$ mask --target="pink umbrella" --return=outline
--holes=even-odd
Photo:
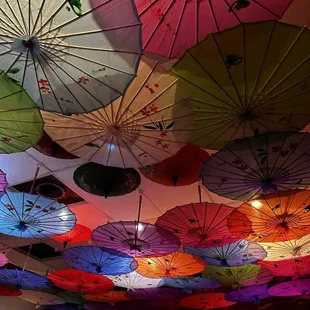
[[[0,172],[0,198],[4,192],[5,191],[8,184],[7,180],[6,179],[6,175],[1,169]]]
[[[188,49],[204,39],[207,34],[230,28],[244,22],[251,22],[269,20],[279,20],[293,0],[192,0],[135,0],[139,16],[143,24],[142,29],[142,37],[144,52],[154,54],[167,58],[178,58]]]
[[[306,279],[297,280],[286,282],[284,282],[276,285],[270,288],[268,291],[269,294],[275,296],[306,296],[304,297],[310,296],[310,279],[308,278]]]

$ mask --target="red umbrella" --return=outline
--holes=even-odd
[[[8,296],[13,297],[22,295],[22,292],[20,290],[16,290],[9,286],[2,284],[0,284],[0,296]]]
[[[56,286],[69,291],[76,292],[82,294],[102,294],[111,290],[114,286],[113,282],[108,278],[104,276],[100,275],[93,274],[78,270],[59,270],[48,275],[48,279],[52,281]]]
[[[168,186],[182,186],[189,185],[195,182],[199,179],[199,175],[203,167],[204,162],[208,161],[209,154],[205,151],[199,147],[189,144],[183,147],[173,156],[153,165],[148,166],[140,168],[140,172],[147,178],[156,183]]]

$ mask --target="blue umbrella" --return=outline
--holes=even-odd
[[[57,201],[48,199],[41,196],[26,193],[12,192],[7,192],[0,198],[0,233],[8,235],[26,238],[45,238],[53,236],[60,235],[69,231],[76,225],[76,219],[74,213],[71,212],[66,205],[57,202]]]
[[[51,288],[53,285],[47,278],[27,271],[18,270],[10,269],[0,269],[0,283],[10,286],[17,290],[42,290]]]
[[[216,288],[220,286],[220,284],[218,281],[205,278],[192,276],[193,277],[187,277],[167,278],[163,278],[164,284],[164,285],[176,288],[181,288],[186,293],[191,294],[193,290],[201,289],[205,289]]]
[[[76,268],[90,273],[108,275],[119,275],[129,273],[133,271],[137,268],[137,264],[135,260],[127,254],[120,252],[116,250],[106,248],[94,246],[80,246],[78,247],[71,248],[63,252],[63,258],[66,263]]]

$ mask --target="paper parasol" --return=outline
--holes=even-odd
[[[76,292],[82,294],[92,294],[103,293],[108,291],[112,289],[114,285],[112,281],[106,277],[102,275],[97,275],[89,273],[79,270],[58,270],[48,275],[48,279],[50,279],[56,286],[69,291]]]
[[[86,300],[98,302],[105,302],[113,306],[117,303],[120,302],[128,301],[130,299],[126,296],[126,292],[120,291],[110,291],[110,292],[99,294],[92,294],[94,295],[88,294],[83,297],[86,299]]]
[[[221,283],[222,286],[235,288],[245,286],[250,286],[264,284],[272,280],[273,276],[271,272],[266,268],[257,265],[252,264],[248,265],[232,267],[227,267],[209,266],[203,271],[202,276],[207,278],[216,280]]]
[[[176,288],[166,288],[160,287],[158,288],[151,288],[132,290],[127,293],[127,295],[130,299],[137,300],[156,300],[154,301],[164,300],[175,299],[180,298],[184,296],[184,293],[180,290]]]
[[[250,138],[246,138],[232,144],[212,155],[205,165],[201,174],[203,183],[209,190],[227,198],[247,201],[255,198],[262,194],[273,193],[278,190],[284,190],[309,187],[310,181],[310,167],[308,164],[310,153],[310,133],[301,133],[283,132],[281,133],[268,133]]]
[[[268,242],[285,241],[301,237],[310,233],[310,228],[309,224],[310,218],[310,191],[294,190],[290,191],[279,191],[273,194],[262,195],[255,200],[250,201],[243,204],[232,213],[228,220],[228,226],[232,233],[242,238],[253,241],[262,242]],[[251,223],[250,231],[244,228],[244,216],[246,216]]]
[[[268,293],[273,296],[284,296],[282,297],[289,296],[300,296],[309,297],[310,295],[310,279],[306,277],[306,279],[295,280],[281,283],[278,284],[269,288]]]
[[[138,265],[136,272],[146,277],[154,278],[169,277],[186,276],[190,276],[201,272],[206,266],[205,262],[201,258],[188,254],[180,252],[176,252],[165,256],[148,258],[136,258]]]
[[[191,109],[187,101],[183,101],[176,93],[177,78],[169,73],[162,65],[155,61],[144,57],[140,64],[137,76],[122,98],[115,101],[107,107],[88,114],[68,117],[49,113],[43,113],[46,131],[54,141],[71,153],[79,157],[108,166],[123,167],[141,167],[158,162],[175,154],[188,140],[189,134],[184,131],[184,126],[190,129],[192,120]]]
[[[29,94],[41,109],[69,115],[75,113],[86,113],[104,107],[123,94],[126,89],[135,76],[142,52],[141,39],[141,26],[132,0],[98,0],[82,1],[62,1],[20,0],[15,3],[5,2],[2,6],[2,13],[5,19],[5,25],[0,32],[0,37],[5,40],[0,49],[1,54],[0,67],[26,89]],[[123,10],[118,10],[121,5]]]
[[[4,285],[5,284],[0,284],[0,296],[5,296],[16,297],[21,295],[23,293],[19,290],[16,290],[10,286]]]
[[[30,303],[34,304],[38,307],[35,308],[39,308],[39,306],[46,305],[52,305],[65,304],[66,302],[65,300],[58,296],[47,293],[37,291],[29,290],[22,290],[22,294],[18,297],[24,300],[25,300]]]
[[[134,259],[126,254],[115,250],[101,247],[91,246],[78,246],[65,250],[62,254],[64,261],[71,266],[84,271],[96,274],[111,275],[127,274],[131,272],[137,268],[137,265]]]
[[[269,293],[268,295],[268,290],[270,286],[271,285],[265,284],[261,285],[257,285],[246,287],[240,288],[229,293],[225,296],[225,299],[229,301],[236,302],[252,302],[258,304],[263,299],[270,297]]]
[[[240,240],[230,244],[217,247],[203,248],[184,247],[184,252],[198,256],[205,260],[208,265],[223,266],[237,266],[249,264],[254,263],[265,258],[267,255],[267,253],[261,245],[253,242],[249,242],[245,240]]]
[[[18,192],[7,192],[0,198],[0,233],[12,236],[27,238],[45,238],[57,235],[60,235],[71,230],[75,226],[76,220],[74,213],[71,212],[67,206],[54,200],[51,200],[38,195]]]
[[[134,257],[141,257],[162,256],[177,251],[180,246],[180,242],[177,236],[162,227],[158,227],[148,223],[133,221],[116,222],[108,223],[95,229],[92,234],[92,239],[96,244],[100,246],[118,250]]]

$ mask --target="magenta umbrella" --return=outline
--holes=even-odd
[[[306,278],[306,279],[297,280],[286,282],[281,283],[276,285],[272,287],[268,290],[268,293],[273,296],[300,296],[309,297],[310,295],[310,278]]]
[[[8,183],[6,179],[6,175],[1,169],[0,171],[0,197],[1,197],[3,193],[4,195],[4,191],[5,191],[8,184]]]
[[[268,292],[268,288],[271,286],[268,284],[265,284],[261,285],[257,285],[246,287],[241,288],[233,291],[227,294],[226,293],[225,299],[229,301],[236,302],[253,302],[257,304],[261,302],[261,300],[267,298],[271,296]]]
[[[135,0],[138,12],[142,23],[142,36],[143,48],[146,53],[158,55],[167,58],[180,58],[185,50],[195,45],[206,37],[207,34],[224,30],[245,22],[252,22],[268,20],[276,20],[280,19],[293,0],[198,0],[194,1],[184,0]]]

